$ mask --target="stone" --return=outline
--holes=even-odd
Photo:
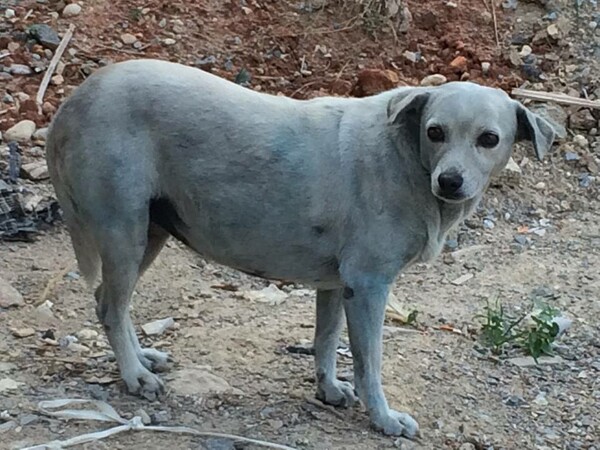
[[[531,55],[533,50],[532,49],[529,45],[524,45],[519,53],[519,54],[521,58],[525,58],[530,55]]]
[[[26,164],[21,167],[21,172],[23,177],[32,181],[37,181],[44,180],[49,178],[49,174],[47,165],[45,161],[38,161]]]
[[[99,337],[99,333],[97,331],[90,329],[83,329],[78,332],[74,335],[80,340],[85,341],[89,341],[97,339]]]
[[[11,9],[12,8],[7,8],[4,15],[6,19],[10,19],[15,17],[15,10]]]
[[[25,304],[22,296],[17,289],[15,289],[12,285],[2,278],[0,278],[0,308],[6,308],[23,306]]]
[[[577,146],[583,149],[587,149],[589,145],[589,141],[588,140],[585,136],[578,134],[573,137],[573,143]]]
[[[546,398],[546,397],[545,393],[541,392],[540,391],[532,402],[534,404],[543,407],[548,405],[548,401]]]
[[[34,72],[33,71],[28,65],[20,64],[11,64],[8,68],[8,73],[12,75],[30,75]]]
[[[464,72],[467,70],[468,66],[468,60],[463,56],[458,56],[452,60],[449,66],[455,71],[458,72]]]
[[[404,58],[411,62],[412,63],[418,63],[421,58],[421,53],[419,52],[414,52],[406,50],[403,54]]]
[[[516,163],[512,157],[510,157],[508,162],[506,166],[502,169],[506,172],[508,172],[512,175],[520,175],[522,174],[522,170],[520,166]]]
[[[481,65],[482,69],[482,73],[485,75],[487,75],[489,72],[491,68],[491,63],[487,62],[482,62]]]
[[[396,87],[399,82],[399,78],[397,74],[391,70],[369,69],[365,69],[358,73],[357,82],[354,89],[354,94],[359,97],[363,97],[373,95]]]
[[[459,286],[465,283],[474,277],[475,276],[471,273],[467,273],[451,281],[451,285],[452,284],[456,286]]]
[[[28,31],[29,35],[33,37],[36,41],[44,47],[51,50],[55,50],[59,46],[60,42],[60,38],[57,33],[53,28],[46,24],[34,24],[29,27]]]
[[[598,125],[598,121],[594,117],[589,109],[582,109],[572,114],[569,118],[569,124],[570,128],[574,129],[583,130],[589,131],[594,128]]]
[[[447,77],[441,74],[433,74],[425,77],[421,80],[420,85],[423,86],[437,86],[447,83]]]
[[[546,31],[547,35],[553,39],[558,39],[560,34],[560,31],[557,25],[555,24],[550,24],[546,29]]]
[[[160,335],[164,333],[168,329],[174,327],[175,323],[173,318],[169,317],[169,318],[162,319],[147,323],[141,326],[144,333],[149,336],[156,335]]]
[[[463,443],[459,448],[459,450],[476,450],[476,446],[472,443],[468,442],[467,443]]]
[[[33,336],[36,332],[34,328],[28,327],[24,327],[26,328],[20,328],[11,330],[11,333],[16,337],[21,338],[25,338]]]
[[[82,8],[79,4],[75,3],[71,3],[71,4],[66,5],[62,12],[62,16],[66,18],[68,18],[76,16],[80,14],[82,9]]]
[[[33,121],[29,120],[24,120],[19,122],[7,130],[4,134],[4,140],[7,142],[15,141],[19,143],[26,143],[30,141],[32,136],[36,129],[36,125]]]
[[[55,86],[59,86],[65,83],[63,82],[65,81],[63,76],[59,74],[55,75],[51,78],[51,84]]]
[[[19,382],[9,378],[2,378],[4,379],[0,379],[0,393],[17,390],[26,383]]]
[[[238,395],[242,395],[241,391],[233,387],[224,379],[215,375],[204,369],[200,368],[185,369],[175,372],[169,382],[169,387],[176,393],[181,395],[205,396],[208,394],[215,394],[232,393]]]
[[[175,39],[171,38],[167,38],[163,40],[163,43],[168,46],[172,46],[172,45],[176,44],[177,41]]]
[[[152,421],[150,417],[146,412],[146,411],[142,409],[139,409],[134,412],[134,415],[140,417],[144,425],[149,425],[153,422]]]
[[[47,138],[48,130],[47,126],[39,129],[34,132],[32,136],[33,140],[45,142]]]
[[[138,40],[137,37],[129,33],[125,33],[120,36],[122,42],[127,45],[131,45],[135,43]]]
[[[261,302],[268,303],[272,305],[276,305],[280,304],[287,299],[288,295],[277,287],[276,285],[270,284],[269,286],[261,290],[255,291],[247,291],[242,295],[248,300]]]

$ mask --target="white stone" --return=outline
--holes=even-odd
[[[447,79],[444,75],[440,74],[433,74],[425,77],[421,80],[420,85],[423,86],[438,86],[446,83]]]
[[[142,329],[145,334],[149,336],[154,335],[160,335],[164,333],[168,329],[174,327],[175,323],[173,318],[169,317],[169,318],[162,319],[147,323],[142,325]]]
[[[189,369],[184,369],[174,373],[172,378],[169,382],[169,387],[176,393],[180,395],[189,395],[204,396],[208,394],[213,394],[232,393],[238,395],[242,395],[241,391],[232,387],[226,380],[217,376],[202,368],[193,368]]]
[[[36,129],[36,126],[34,122],[30,120],[24,120],[19,122],[12,127],[7,130],[4,134],[4,140],[7,142],[15,141],[19,143],[25,143],[29,142],[32,136]]]
[[[76,3],[72,3],[67,5],[66,5],[62,12],[63,17],[73,17],[79,15],[82,9],[80,5]]]

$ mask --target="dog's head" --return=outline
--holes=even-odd
[[[537,157],[541,160],[553,143],[555,134],[551,125],[500,90],[481,86],[470,82],[454,82],[433,88],[412,88],[399,91],[388,103],[388,117],[391,124],[402,136],[412,140],[413,144],[418,146],[422,164],[431,175],[431,191],[437,198],[450,203],[458,203],[475,198],[481,194],[487,186],[491,177],[498,174],[506,165],[510,157],[514,143],[521,140],[528,140],[532,142]]]

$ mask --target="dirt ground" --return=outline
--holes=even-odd
[[[385,332],[383,384],[392,407],[411,413],[421,424],[421,437],[415,441],[385,437],[369,429],[364,410],[335,410],[314,400],[313,356],[287,348],[310,345],[314,328],[314,293],[304,286],[278,285],[277,298],[270,302],[255,294],[269,283],[202,260],[172,240],[137,286],[131,310],[143,344],[170,352],[174,361],[164,375],[169,392],[162,401],[143,400],[125,393],[106,339],[95,317],[93,297],[79,276],[68,236],[62,223],[44,232],[33,242],[0,243],[0,277],[21,293],[24,303],[0,309],[0,380],[12,380],[13,387],[0,389],[0,448],[17,449],[107,428],[108,424],[78,420],[67,422],[38,414],[38,401],[62,398],[100,399],[109,403],[125,418],[147,414],[154,425],[187,425],[202,430],[235,434],[305,449],[600,449],[600,222],[598,109],[587,115],[573,107],[557,108],[568,131],[545,162],[535,161],[530,148],[518,146],[514,158],[520,168],[494,182],[478,212],[454,233],[444,254],[434,264],[414,266],[400,276],[393,292],[406,311],[418,310],[417,326],[402,326],[389,319]],[[40,114],[33,100],[43,74],[1,76],[0,130],[4,132],[20,120],[30,119],[45,128],[56,107],[86,76],[102,65],[129,58],[158,57],[192,65],[247,84],[249,88],[304,98],[322,95],[363,95],[400,84],[416,85],[428,74],[443,74],[449,79],[468,79],[509,90],[520,86],[598,100],[600,96],[600,14],[594,2],[513,2],[496,2],[475,0],[408,2],[412,18],[406,33],[383,17],[347,1],[170,1],[86,0],[77,16],[65,18],[63,2],[6,0],[0,3],[0,51],[11,52],[0,60],[6,74],[13,63],[45,69],[52,55],[23,35],[32,23],[47,23],[62,35],[71,22],[76,26],[72,42],[45,96],[45,110]],[[479,344],[480,321],[486,302],[498,299],[514,314],[528,310],[534,300],[545,300],[573,320],[573,325],[557,343],[555,363],[520,367],[510,361],[525,354],[516,347],[494,357]],[[179,434],[131,431],[84,446],[89,449],[208,449],[259,448],[222,439],[208,439]],[[145,336],[139,325],[170,317],[176,324],[160,336]],[[22,145],[24,163],[44,161],[42,138]],[[52,192],[47,179],[20,181],[25,188],[44,196]],[[339,377],[352,378],[350,355],[340,350]],[[7,157],[6,142],[0,141],[2,160]]]

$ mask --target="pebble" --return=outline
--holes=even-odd
[[[438,86],[446,83],[447,81],[447,77],[441,74],[433,74],[425,77],[421,80],[420,85],[423,86]]]
[[[75,3],[71,3],[71,4],[66,5],[62,12],[63,17],[67,18],[72,17],[79,15],[82,9],[82,8],[79,4]]]
[[[60,38],[56,31],[53,28],[46,24],[34,24],[28,28],[28,32],[34,39],[47,49],[52,50],[56,49],[60,43]],[[52,54],[49,56],[52,57]]]
[[[521,175],[522,174],[522,170],[520,166],[516,163],[512,157],[510,157],[508,162],[506,166],[505,166],[503,170],[507,171],[513,174]]]
[[[571,128],[590,131],[592,129],[597,126],[598,121],[594,117],[589,109],[582,109],[572,114],[569,118],[569,124]]]
[[[247,299],[252,301],[256,301],[264,303],[268,303],[272,305],[276,305],[280,304],[288,298],[287,294],[281,290],[274,284],[270,284],[269,286],[261,290],[255,291],[247,291],[243,293],[243,297]]]
[[[146,412],[146,411],[142,409],[139,409],[134,412],[135,417],[136,416],[139,416],[141,419],[143,424],[145,425],[149,425],[153,422],[152,421],[150,417]]]
[[[557,39],[559,36],[560,31],[559,30],[557,25],[556,24],[552,24],[547,27],[546,31],[549,37],[554,38],[552,39]]]
[[[14,103],[14,97],[7,93],[5,93],[2,100],[4,104],[5,103],[10,104]]]
[[[4,140],[7,142],[15,141],[19,143],[26,143],[30,141],[32,136],[36,129],[36,126],[34,122],[30,120],[24,120],[19,122],[12,127],[7,130],[4,134]]]
[[[122,42],[127,45],[131,45],[135,43],[138,40],[137,37],[129,33],[125,33],[120,36]]]
[[[20,338],[25,338],[33,336],[36,332],[33,328],[29,327],[25,327],[27,328],[20,328],[11,330],[13,336]]]
[[[473,444],[469,442],[465,443],[463,443],[459,448],[459,450],[476,450],[476,446]]]
[[[573,139],[574,144],[583,149],[587,149],[589,145],[589,143],[586,137],[582,135],[575,135]]]
[[[18,390],[22,385],[23,387],[24,383],[16,381],[12,379],[8,378],[2,378],[4,379],[0,379],[0,393],[4,392]]]
[[[238,395],[242,395],[241,391],[232,387],[226,380],[200,368],[191,368],[189,369],[183,369],[174,373],[169,385],[173,391],[180,395],[190,395],[205,396],[208,394],[215,394],[232,393]]]
[[[590,21],[588,25],[590,29],[594,30],[598,27],[598,23],[595,21]]]
[[[528,45],[524,45],[519,53],[519,55],[523,58],[524,58],[532,54],[532,48]]]
[[[169,317],[169,318],[162,319],[151,322],[145,324],[141,327],[144,333],[149,336],[156,335],[160,335],[164,333],[167,329],[172,328],[176,324],[173,318]]]
[[[516,366],[521,367],[533,367],[537,365],[549,365],[560,364],[565,360],[559,356],[542,356],[538,358],[537,364],[533,357],[529,356],[524,357],[509,358],[508,362]]]
[[[37,161],[32,163],[24,164],[21,168],[22,176],[27,179],[34,181],[44,180],[49,178],[49,174],[47,164],[45,161]]]
[[[43,128],[40,128],[33,133],[32,138],[37,141],[41,141],[45,142],[47,138],[48,130],[47,126]]]
[[[403,54],[404,58],[413,63],[417,63],[421,58],[421,53],[419,52],[413,52],[406,50]]]
[[[6,308],[23,306],[25,304],[22,296],[19,291],[12,286],[12,285],[2,278],[0,278],[0,308]]]
[[[65,83],[63,82],[65,81],[63,76],[59,74],[55,75],[51,78],[51,84],[55,86],[59,86]]]
[[[463,72],[467,70],[468,63],[467,59],[463,56],[458,56],[452,60],[450,64],[450,68],[454,69],[456,71]]]
[[[32,69],[27,65],[21,64],[13,64],[8,67],[8,73],[12,75],[29,75],[33,73]]]
[[[481,65],[482,69],[482,73],[485,75],[487,75],[489,72],[491,67],[491,63],[487,62],[482,62]]]
[[[97,331],[90,329],[83,329],[78,332],[75,335],[77,338],[83,341],[87,341],[94,340],[98,338],[99,334]]]
[[[167,38],[163,40],[163,43],[168,46],[170,46],[176,44],[177,41],[175,39],[169,38]]]
[[[546,398],[546,397],[545,393],[541,392],[540,391],[532,402],[533,403],[539,406],[547,406],[549,402],[548,401]]]
[[[5,18],[10,19],[15,17],[15,12],[13,9],[7,8],[5,11]]]
[[[546,183],[544,182],[540,182],[533,186],[537,190],[544,190],[546,187]]]

